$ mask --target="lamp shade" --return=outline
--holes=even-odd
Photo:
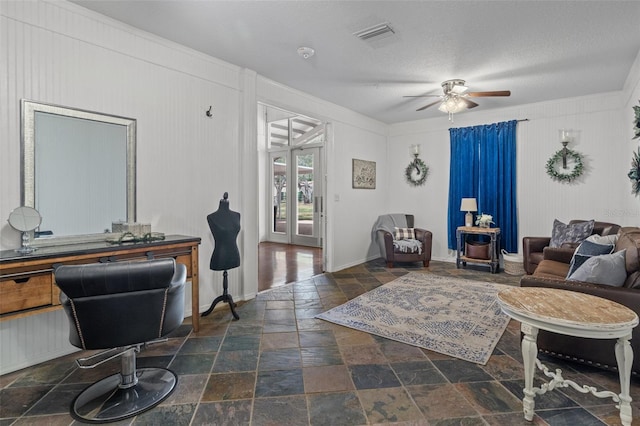
[[[462,198],[460,210],[469,212],[473,211],[473,212],[477,211],[477,203],[475,198]]]

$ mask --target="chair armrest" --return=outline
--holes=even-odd
[[[378,230],[378,240],[384,242],[385,253],[380,253],[387,259],[393,259],[393,235],[389,232],[382,230]]]
[[[416,235],[416,239],[422,242],[423,246],[423,253],[428,257],[426,258],[431,259],[432,241],[433,235],[432,237],[432,232],[424,229],[418,228],[414,228]]]
[[[424,229],[418,228],[414,228],[416,239],[421,241],[424,243],[429,243],[432,239],[432,232]]]
[[[568,264],[571,263],[572,258],[576,248],[554,247],[545,247],[543,251],[543,256],[544,260],[552,260]]]

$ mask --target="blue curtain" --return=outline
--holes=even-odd
[[[483,213],[492,215],[496,226],[501,229],[501,246],[510,252],[517,252],[518,246],[516,176],[516,120],[511,121],[463,128],[450,129],[451,158],[450,163],[450,181],[448,215],[448,248],[456,249],[456,227],[464,225],[464,212],[460,211],[461,198],[477,198],[478,214]]]

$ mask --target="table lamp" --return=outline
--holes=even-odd
[[[475,198],[462,198],[460,210],[467,212],[465,216],[465,226],[469,227],[473,226],[473,215],[471,212],[477,212],[477,203]]]

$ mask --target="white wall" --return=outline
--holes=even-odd
[[[257,97],[260,102],[297,113],[310,116],[329,123],[329,134],[326,146],[327,156],[326,202],[325,206],[327,219],[327,271],[336,271],[362,262],[368,259],[377,257],[377,253],[372,254],[370,248],[370,233],[373,223],[379,214],[388,210],[386,200],[388,195],[386,165],[386,143],[387,125],[356,113],[347,109],[311,96],[268,79],[259,76],[257,87]],[[377,162],[377,186],[375,190],[351,189],[351,162],[353,158]]]
[[[390,180],[397,190],[391,193],[391,203],[401,203],[405,200],[413,199],[404,203],[415,210],[417,224],[424,225],[434,233],[434,258],[451,260],[454,254],[446,248],[447,216],[447,199],[449,175],[449,137],[448,128],[469,126],[525,118],[530,120],[518,123],[517,134],[517,172],[519,235],[520,245],[522,236],[549,235],[554,218],[564,221],[580,218],[614,222],[623,225],[637,224],[637,220],[625,214],[629,187],[625,169],[621,165],[621,158],[626,157],[630,142],[625,136],[620,92],[590,96],[546,102],[496,110],[456,114],[453,123],[441,118],[392,125],[389,139],[390,157],[389,170],[396,170]],[[558,132],[561,128],[573,129],[578,133],[577,140],[568,147],[583,153],[585,172],[578,182],[569,184],[552,181],[546,174],[545,163],[560,147]],[[430,167],[431,173],[425,186],[416,190],[403,183],[401,172],[410,160],[408,153],[410,144],[421,143],[423,151],[422,157]]]
[[[20,205],[20,125],[19,102],[21,98],[137,118],[137,217],[140,222],[151,222],[153,231],[202,237],[200,257],[200,309],[204,310],[222,290],[222,276],[207,269],[214,242],[206,223],[206,215],[216,209],[224,191],[229,191],[232,207],[240,202],[241,179],[239,129],[243,114],[243,72],[237,67],[141,32],[69,3],[61,2],[34,1],[30,2],[0,2],[0,38],[3,42],[0,75],[0,147],[1,217],[6,219],[12,209]],[[44,345],[32,334],[28,340],[20,330],[39,330],[48,336],[57,335],[60,341],[66,342],[66,325],[57,312],[0,323],[2,371],[40,361],[42,356],[55,356],[70,349],[68,344],[61,348]],[[3,250],[19,247],[19,235],[3,219],[0,231],[0,243]],[[239,268],[229,272],[230,292],[241,301],[244,295]],[[213,118],[206,118],[205,111],[213,105]],[[46,328],[35,324],[54,324]]]
[[[640,106],[640,51],[625,83],[623,91],[622,127],[624,132],[624,141],[626,141],[626,148],[623,155],[621,168],[626,174],[630,170],[633,153],[638,151],[640,147],[640,138],[634,139],[634,120],[635,116],[633,106]],[[626,187],[626,195],[625,199],[626,203],[621,213],[626,219],[626,223],[640,225],[640,205],[639,198],[635,196],[631,193],[631,183],[628,179]]]
[[[41,0],[28,2],[0,1],[0,123],[0,217],[5,218],[20,202],[20,131],[19,102],[22,98],[132,117],[138,119],[138,220],[152,223],[154,231],[202,237],[200,255],[201,311],[221,292],[222,275],[207,269],[214,243],[204,217],[216,208],[224,191],[229,192],[232,208],[243,213],[243,228],[239,240],[244,265],[229,272],[230,293],[238,300],[252,297],[257,287],[257,244],[259,240],[257,112],[256,100],[330,122],[327,149],[327,270],[336,271],[377,256],[376,249],[370,246],[370,231],[377,215],[394,211],[416,214],[416,223],[434,231],[434,258],[451,259],[446,247],[446,212],[448,185],[448,122],[445,117],[388,126],[349,110],[292,89],[235,66],[201,54],[65,2]],[[630,108],[640,96],[638,64],[622,93],[614,93],[499,110],[456,115],[454,126],[466,126],[520,118],[531,119],[518,127],[518,171],[521,235],[549,235],[552,218],[594,217],[624,224],[637,224],[637,199],[629,195],[628,167],[635,143],[630,142]],[[1,373],[69,352],[64,317],[59,312],[0,323],[0,347]],[[584,153],[590,166],[581,185],[551,183],[544,173],[544,161],[560,147],[557,130],[566,126],[580,131],[580,138],[574,148]],[[421,143],[422,156],[431,170],[426,186],[415,188],[404,183],[403,171],[410,159],[409,145]],[[351,189],[351,160],[355,158],[377,162],[377,186],[375,190]],[[19,247],[19,235],[0,219],[0,249]],[[210,119],[203,114],[212,104],[214,117]]]
[[[258,202],[257,91],[263,102],[333,122],[338,130],[327,151],[333,152],[333,143],[339,145],[338,153],[378,161],[381,165],[379,173],[384,173],[385,125],[345,109],[259,77],[255,73],[198,53],[66,2],[41,0],[30,2],[0,2],[0,32],[2,63],[0,70],[0,147],[1,217],[7,218],[11,210],[20,204],[20,125],[19,102],[21,98],[137,118],[137,214],[139,222],[151,222],[153,231],[202,237],[200,249],[200,311],[206,309],[213,298],[222,292],[222,274],[207,269],[214,242],[206,223],[206,215],[216,209],[223,193],[228,191],[232,208],[242,213],[242,229],[238,239],[243,261],[242,267],[229,271],[229,290],[236,300],[252,298],[257,290]],[[73,351],[67,342],[66,320],[60,311],[0,323],[0,374]],[[377,210],[387,194],[382,184],[375,197],[357,205],[329,224],[328,245],[337,227],[341,241],[351,241],[353,245],[339,252],[351,265],[366,259],[370,224],[356,219],[360,215],[367,217]],[[19,235],[4,222],[0,222],[0,249],[12,249],[19,246]],[[342,262],[333,254],[329,260],[330,271],[341,267]],[[334,193],[336,185],[332,177],[328,179],[328,190]],[[211,104],[214,118],[204,116]],[[378,174],[379,183],[386,180],[385,174]]]
[[[333,241],[332,248],[333,272],[379,257],[378,247],[372,243],[371,233],[374,222],[380,214],[391,213],[393,205],[388,203],[389,193],[386,136],[340,123],[334,123],[334,146],[333,163],[330,175],[333,184],[326,198],[331,209],[329,217]],[[376,189],[352,189],[352,162],[353,158],[357,159],[376,162]]]

